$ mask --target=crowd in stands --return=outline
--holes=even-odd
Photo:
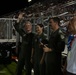
[[[64,30],[65,29],[65,25],[68,23],[66,22],[70,20],[70,17],[71,19],[74,14],[75,11],[76,13],[76,1],[74,0],[62,0],[64,1],[60,0],[62,1],[60,2],[53,3],[52,1],[48,0],[49,1],[45,0],[43,2],[39,2],[35,3],[32,5],[26,8],[24,8],[15,12],[14,12],[7,16],[7,15],[3,17],[12,18],[17,18],[19,13],[22,12],[26,13],[25,14],[24,17],[28,20],[30,20],[33,24],[34,26],[36,22],[37,23],[41,23],[41,22],[45,24],[43,25],[47,25],[48,18],[50,17],[57,16],[61,18],[61,22],[62,22],[61,26],[64,26]]]

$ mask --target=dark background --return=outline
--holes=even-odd
[[[0,16],[13,12],[27,7],[35,3],[35,2],[39,2],[40,1],[41,2],[46,1],[44,0],[32,0],[32,2],[28,3],[28,0],[0,0]],[[50,1],[54,2],[55,3],[62,2],[64,0],[49,0]],[[46,0],[47,2],[48,0]]]

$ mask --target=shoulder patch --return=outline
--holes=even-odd
[[[60,30],[59,28],[59,33],[64,33]]]
[[[61,31],[63,30],[59,30],[60,38],[63,39],[65,38],[65,36],[63,32]]]
[[[64,35],[61,34],[60,36],[62,40],[63,39],[65,38]]]

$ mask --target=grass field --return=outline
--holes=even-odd
[[[16,68],[17,64],[16,62],[11,62],[11,63],[6,65],[2,64],[0,64],[0,75],[15,75]],[[24,70],[22,75],[26,75],[25,74]]]

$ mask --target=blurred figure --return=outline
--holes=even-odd
[[[25,64],[26,71],[26,75],[31,75],[32,63],[30,61],[31,57],[32,45],[32,41],[34,34],[32,32],[32,24],[28,21],[24,21],[24,16],[23,18],[24,13],[20,13],[18,17],[17,21],[14,26],[16,30],[22,37],[22,42],[21,49],[19,53],[19,57],[17,67],[16,75],[22,75],[22,70],[24,67]],[[21,28],[21,26],[22,28],[24,23],[24,30]]]
[[[68,53],[66,66],[67,70],[67,75],[76,75],[76,57],[75,59],[76,55],[76,16],[74,16],[73,19],[71,19],[68,25],[68,29],[67,29],[69,34],[68,41]]]
[[[51,18],[49,19],[50,23],[50,26],[52,29],[53,30],[51,34],[49,39],[49,43],[48,46],[44,46],[43,50],[44,48],[44,52],[46,52],[45,58],[46,68],[46,75],[62,75],[61,66],[61,52],[64,51],[65,45],[65,36],[59,27],[60,23],[60,19],[57,17],[53,17],[55,18]]]
[[[45,75],[45,65],[44,58],[45,52],[44,54],[43,48],[41,44],[42,41],[44,43],[46,39],[46,36],[43,31],[44,29],[43,25],[41,24],[37,24],[36,29],[36,33],[37,33],[34,38],[33,45],[33,51],[32,49],[33,52],[31,56],[33,57],[34,65],[34,75]]]

